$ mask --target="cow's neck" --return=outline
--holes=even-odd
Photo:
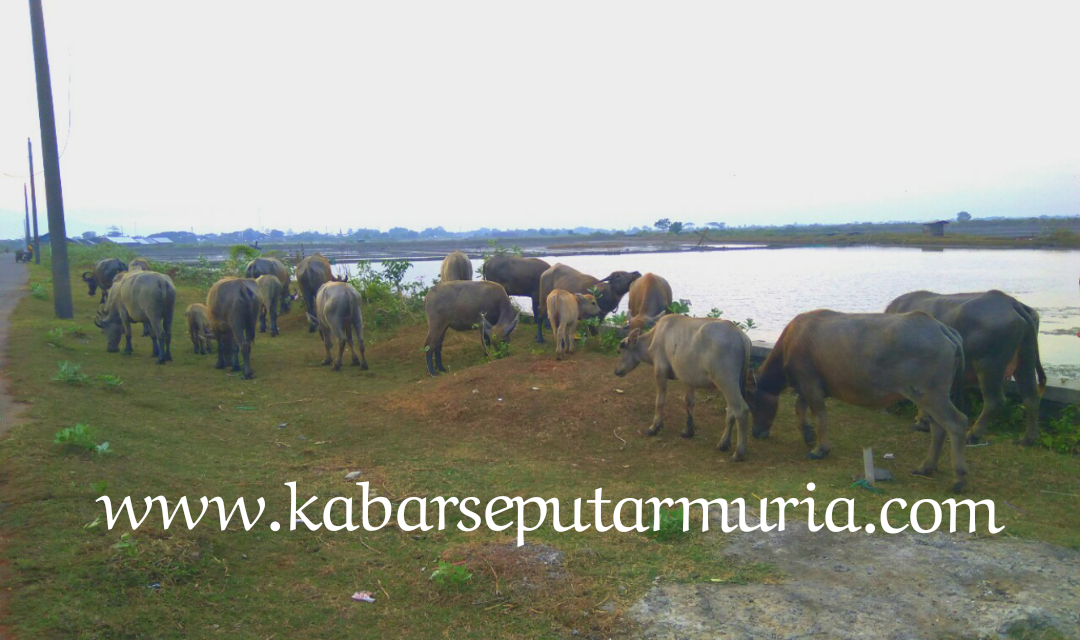
[[[654,359],[651,352],[651,347],[654,335],[655,335],[655,330],[651,330],[640,337],[637,346],[641,361],[650,365],[654,364]]]
[[[769,393],[780,393],[787,385],[786,376],[783,369],[783,360],[780,345],[778,342],[759,368],[756,373],[756,382],[759,390]]]

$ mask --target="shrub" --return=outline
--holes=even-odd
[[[443,560],[439,560],[437,569],[431,574],[430,579],[440,585],[446,587],[461,587],[474,576],[464,567],[464,562],[458,563],[454,563]]]
[[[32,297],[39,300],[46,300],[48,297],[48,293],[43,283],[35,283],[29,286],[30,292]]]
[[[172,274],[173,280],[189,283],[207,289],[227,274],[224,265],[213,265],[204,256],[200,256],[197,262],[190,264],[173,263],[160,265],[162,271]]]
[[[673,314],[679,314],[688,315],[690,312],[691,302],[686,299],[682,299],[678,300],[674,300],[667,308],[668,313]]]
[[[73,427],[69,427],[59,430],[54,437],[54,443],[61,445],[67,448],[73,448],[88,451],[94,451],[99,454],[107,454],[112,452],[107,441],[100,444],[96,443],[96,438],[94,433],[90,427],[82,423],[78,423]]]
[[[662,509],[660,512],[659,527],[651,530],[649,535],[659,541],[667,541],[677,538],[686,534],[687,532],[683,530],[683,519],[684,517],[682,509]]]
[[[424,298],[430,288],[421,277],[411,282],[402,282],[411,263],[404,260],[385,261],[380,269],[376,269],[368,259],[357,262],[357,275],[349,280],[350,284],[359,292],[364,303],[364,322],[376,328],[386,328],[416,322],[423,318],[424,310]]]
[[[71,384],[81,384],[89,377],[85,374],[80,372],[80,366],[68,361],[58,363],[58,370],[57,374],[53,376],[52,381],[63,382]]]
[[[106,386],[108,388],[119,388],[123,383],[122,377],[109,374],[102,374],[97,376],[97,379],[102,381]]]
[[[1055,418],[1045,421],[1040,439],[1042,445],[1056,452],[1068,455],[1075,455],[1080,454],[1080,405],[1069,405]]]

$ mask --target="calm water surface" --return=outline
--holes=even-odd
[[[749,332],[754,340],[775,340],[788,321],[799,312],[822,308],[851,312],[880,312],[898,295],[921,288],[947,294],[998,288],[1038,310],[1041,317],[1040,349],[1049,377],[1080,377],[1080,316],[1080,287],[1080,252],[1039,250],[987,250],[947,249],[943,251],[878,247],[827,248],[756,249],[695,253],[655,253],[551,257],[543,257],[550,263],[562,262],[600,278],[615,270],[654,272],[670,281],[675,297],[690,300],[693,315],[705,315],[713,306],[722,310],[725,318],[736,320],[754,319],[756,327]],[[439,261],[415,263],[407,277],[430,280],[439,274]],[[520,299],[521,307],[528,310],[528,299]],[[480,260],[473,265],[479,274]],[[626,311],[626,298],[619,309]]]

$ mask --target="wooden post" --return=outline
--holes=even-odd
[[[39,122],[42,139],[42,150],[51,252],[51,266],[53,287],[54,309],[57,318],[68,319],[73,318],[73,308],[64,214],[54,111],[43,13],[41,0],[29,0],[30,16],[38,102]]]
[[[36,193],[31,139],[28,136],[28,148],[29,170],[30,182],[31,208],[33,224],[33,245],[35,264],[40,264],[40,252],[38,228],[38,222],[36,202]]]
[[[875,482],[876,474],[873,457],[872,448],[868,447],[863,448],[864,468],[864,473],[866,481],[870,486],[873,486]]]

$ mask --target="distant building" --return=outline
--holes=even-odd
[[[945,234],[945,225],[950,224],[950,220],[941,220],[937,221],[924,223],[923,228],[924,233],[933,237],[943,237]]]
[[[108,236],[103,240],[114,244],[126,246],[133,246],[142,244],[140,241],[134,238],[125,236]]]

